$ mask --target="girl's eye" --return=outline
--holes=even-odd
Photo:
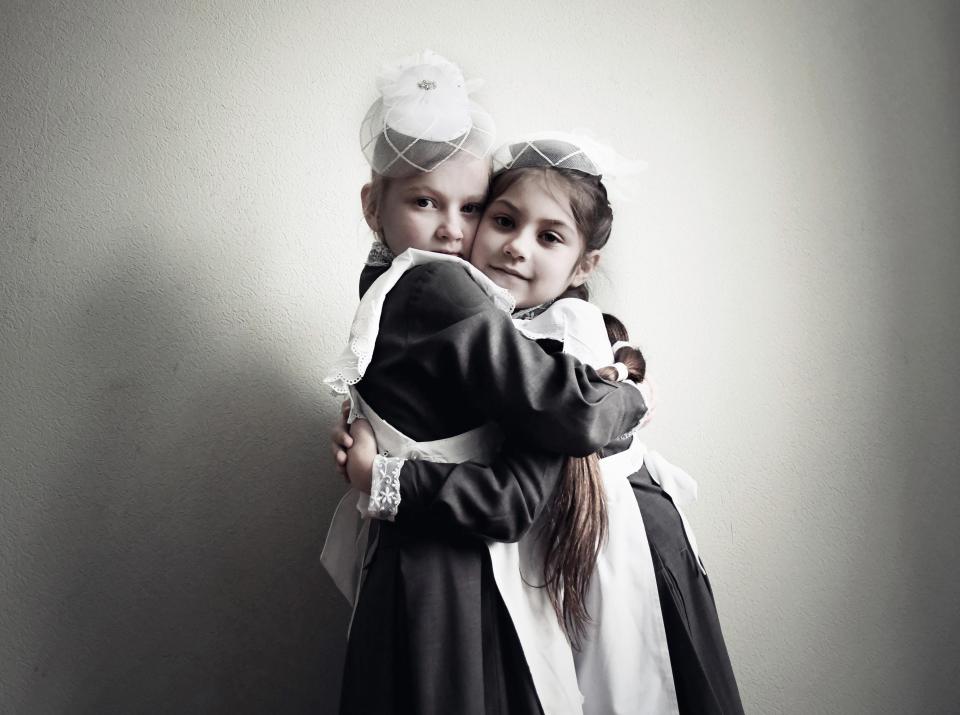
[[[464,214],[472,215],[480,213],[482,210],[482,205],[477,203],[466,204],[461,210]]]
[[[430,198],[424,197],[418,197],[415,201],[417,206],[423,208],[435,208],[436,204],[434,200]]]
[[[548,243],[563,243],[562,237],[558,234],[551,232],[546,232],[541,235],[541,239]]]
[[[504,229],[508,229],[513,228],[514,224],[513,220],[508,216],[500,215],[493,218],[494,223],[499,227]]]

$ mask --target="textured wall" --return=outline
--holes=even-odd
[[[623,212],[597,289],[601,304],[623,315],[648,352],[662,403],[647,440],[701,479],[701,501],[693,512],[748,710],[757,713],[932,713],[953,711],[959,695],[956,561],[960,408],[954,361],[960,347],[960,154],[957,149],[959,15],[952,2],[629,2],[447,5],[414,0],[389,7],[373,3],[127,2],[0,2],[0,713],[329,712],[336,701],[347,611],[317,563],[325,525],[342,487],[327,462],[326,432],[336,406],[318,385],[322,368],[340,348],[355,301],[355,280],[368,236],[361,230],[358,190],[365,171],[355,138],[380,62],[430,46],[488,81],[482,97],[505,131],[586,126],[649,163],[638,204]]]

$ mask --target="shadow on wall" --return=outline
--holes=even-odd
[[[72,377],[58,385],[63,421],[51,435],[73,435],[70,441],[50,447],[49,464],[38,469],[53,493],[42,529],[43,543],[52,544],[49,580],[56,604],[47,633],[37,633],[40,656],[30,685],[19,700],[20,712],[141,713],[312,713],[333,711],[338,698],[348,609],[318,562],[325,528],[343,486],[329,465],[327,434],[336,404],[296,388],[257,338],[233,312],[226,321],[211,319],[169,257],[158,255],[158,238],[130,233],[115,243],[126,247],[63,324],[73,327],[48,348]]]
[[[960,182],[960,154],[956,149],[956,128],[960,113],[955,70],[960,58],[955,29],[960,25],[960,8],[954,3],[937,3],[921,9],[895,6],[864,14],[863,24],[887,21],[898,29],[894,38],[872,34],[864,50],[877,81],[867,98],[877,116],[868,135],[870,154],[881,159],[871,168],[870,185],[878,209],[872,217],[885,248],[892,245],[896,269],[887,287],[893,297],[893,316],[884,316],[889,327],[888,348],[889,372],[902,380],[891,392],[899,398],[887,405],[887,414],[897,417],[890,462],[898,465],[899,487],[892,519],[879,527],[898,536],[891,544],[893,563],[886,567],[893,583],[878,583],[871,600],[889,604],[896,617],[876,625],[878,631],[897,634],[894,648],[879,657],[889,660],[909,692],[917,712],[945,712],[956,709],[960,655],[960,618],[957,613],[960,584],[951,568],[960,536],[960,488],[955,477],[960,455],[956,437],[960,422],[955,358],[960,347],[960,289],[955,279],[960,266],[960,243],[956,197]]]

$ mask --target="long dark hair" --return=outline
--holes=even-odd
[[[584,457],[566,457],[563,472],[548,513],[545,528],[546,549],[544,566],[546,586],[552,604],[573,645],[578,648],[590,617],[586,607],[586,598],[599,553],[607,537],[607,513],[604,487],[597,453]],[[615,360],[626,365],[629,379],[639,383],[644,378],[646,365],[641,350],[623,345],[616,351]],[[604,314],[608,337],[612,344],[627,337],[623,324],[612,315]],[[600,376],[611,381],[617,381],[617,370],[610,365],[596,370]],[[616,332],[610,330],[611,323],[622,329]]]
[[[545,587],[558,618],[575,647],[579,647],[590,617],[586,607],[586,599],[599,552],[607,537],[607,510],[598,454],[585,457],[566,457],[562,475],[547,512],[542,534],[545,542],[544,569]],[[613,215],[601,178],[577,170],[561,168],[525,167],[506,171],[494,175],[487,200],[492,202],[521,179],[528,176],[556,177],[567,190],[572,213],[585,243],[585,252],[602,248],[610,237]],[[641,352],[633,348],[621,347],[614,358],[627,366],[630,379],[642,381],[645,371],[645,361]],[[612,315],[603,315],[611,344],[628,339],[625,326]],[[565,295],[588,299],[586,285],[568,289]],[[618,379],[614,367],[604,367],[597,371],[600,376],[612,381]]]

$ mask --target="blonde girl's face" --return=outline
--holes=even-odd
[[[569,287],[581,285],[596,266],[599,259],[599,251],[585,252],[586,243],[578,228],[570,206],[569,189],[559,180],[545,172],[522,177],[486,207],[474,243],[471,262],[498,285],[510,291],[516,299],[518,309],[536,306],[556,298]]]
[[[373,196],[370,184],[365,185],[360,193],[367,223],[396,255],[409,248],[468,257],[480,220],[483,204],[489,181],[489,163],[485,160],[462,155],[448,161],[433,171],[404,178],[387,180],[380,197]]]

